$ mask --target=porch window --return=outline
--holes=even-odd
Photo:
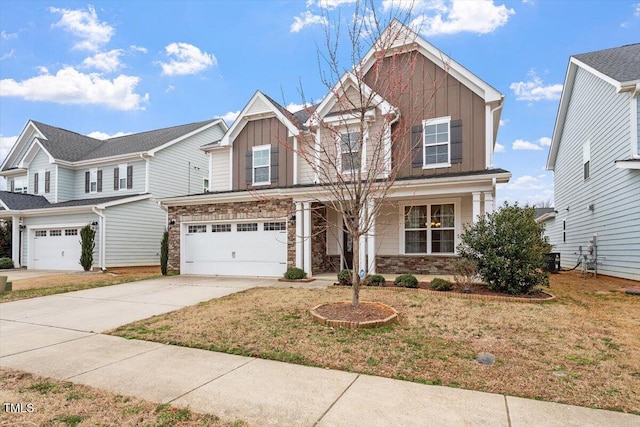
[[[253,147],[252,153],[253,163],[253,185],[261,185],[270,184],[271,180],[270,173],[270,166],[271,162],[270,155],[271,154],[270,145],[265,145],[261,146]]]
[[[450,153],[450,117],[443,117],[441,118],[431,119],[423,121],[424,135],[423,168],[447,167],[451,166]]]
[[[360,168],[361,160],[361,154],[360,150],[361,144],[361,132],[345,132],[340,134],[340,138],[341,168],[343,172],[352,172],[356,171]]]
[[[451,254],[455,252],[455,204],[429,204],[431,205],[409,206],[404,206],[404,254]]]

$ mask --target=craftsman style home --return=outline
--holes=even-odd
[[[555,252],[561,253],[561,266],[572,268],[582,261],[588,269],[598,273],[640,281],[640,43],[572,56],[569,62],[546,168],[554,171],[555,211],[547,213],[537,220],[546,224],[546,232]]]
[[[509,182],[510,172],[493,168],[494,148],[504,96],[460,64],[395,20],[379,39],[395,31],[394,43],[381,54],[377,42],[363,59],[357,71],[362,78],[347,72],[319,103],[292,114],[264,93],[256,91],[221,140],[202,147],[209,157],[209,192],[165,199],[160,203],[168,209],[170,242],[169,269],[186,274],[281,276],[288,267],[301,267],[310,275],[354,267],[370,273],[450,273],[463,226],[478,216],[494,209],[496,184]],[[344,210],[336,209],[335,179],[348,181],[375,173],[376,182],[393,182],[383,197],[368,199],[367,206],[377,212],[366,234],[359,239],[360,259],[353,260],[353,244],[345,230]],[[404,77],[401,95],[382,85],[381,75]],[[364,127],[352,108],[365,98],[369,101]],[[337,173],[327,173],[324,164],[332,164]]]
[[[90,224],[96,231],[94,268],[125,266],[158,265],[161,236],[166,226],[166,211],[157,202],[158,198],[203,191],[208,187],[208,159],[200,147],[220,139],[228,128],[222,119],[206,121],[103,140],[99,140],[32,120],[28,122],[0,168],[0,175],[6,178],[8,191],[0,191],[0,218],[12,219],[12,257],[15,265],[36,269],[80,270],[80,228]]]

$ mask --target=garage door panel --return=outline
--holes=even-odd
[[[206,232],[202,232],[205,228],[192,225],[183,228],[184,238],[184,247],[183,251],[184,261],[183,270],[185,274],[245,275],[254,276],[281,276],[286,270],[287,249],[286,230],[272,230],[273,224],[265,227],[264,222],[248,222],[235,224],[210,224],[206,226]],[[196,230],[201,232],[189,233]],[[283,228],[281,225],[275,228]]]
[[[37,269],[68,270],[81,270],[82,268],[79,262],[81,251],[80,237],[77,228],[70,227],[68,228],[47,228],[32,230],[32,242],[31,251],[30,268]]]

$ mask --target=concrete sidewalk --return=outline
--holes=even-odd
[[[0,304],[0,365],[147,399],[154,402],[186,406],[197,412],[212,413],[224,418],[238,418],[256,425],[292,426],[426,426],[640,426],[639,416],[438,386],[429,386],[402,381],[225,354],[103,335],[92,331],[99,331],[159,312],[174,310],[180,306],[246,289],[246,281],[222,278],[182,278],[169,278],[65,294],[67,301],[48,297]],[[260,286],[277,285],[271,279],[265,279]]]

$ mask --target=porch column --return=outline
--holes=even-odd
[[[19,268],[20,266],[20,217],[13,215],[12,218],[12,258],[15,268]]]
[[[473,205],[472,214],[473,221],[475,224],[478,220],[481,214],[481,193],[479,192],[474,192],[472,193],[473,199],[472,207]]]
[[[295,216],[296,220],[295,243],[295,264],[297,268],[304,269],[303,252],[303,206],[302,202],[295,202],[296,212]]]
[[[492,192],[485,192],[484,195],[484,205],[485,213],[493,213],[493,212],[495,208],[493,196]]]
[[[376,243],[375,232],[376,218],[372,215],[369,230],[367,234],[367,244],[368,266],[368,274],[376,274]],[[375,201],[370,201],[368,204],[368,209],[370,213],[374,211],[374,205]]]
[[[303,245],[303,268],[309,277],[312,277],[312,241],[311,232],[312,228],[311,219],[311,209],[310,202],[303,202],[303,231],[302,235]]]
[[[366,260],[367,252],[366,240],[367,236],[363,233],[359,238],[358,271],[363,270],[367,271],[367,264]],[[360,222],[360,229],[364,228],[366,217],[366,206],[363,205],[359,220]]]

